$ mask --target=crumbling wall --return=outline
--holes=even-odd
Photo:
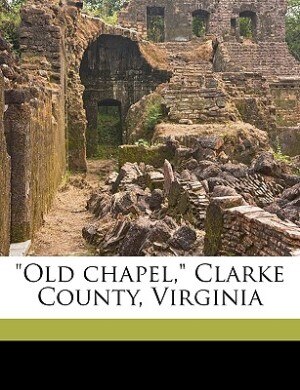
[[[2,73],[0,70],[0,256],[5,256],[9,254],[10,236],[10,159],[7,152],[6,142],[4,134],[3,118],[4,106],[4,82]]]
[[[31,239],[33,234],[42,224],[44,215],[50,207],[57,188],[64,174],[66,165],[65,142],[65,69],[64,44],[64,30],[53,23],[57,16],[60,8],[57,2],[53,1],[46,9],[39,7],[39,2],[29,2],[22,10],[22,22],[20,32],[20,46],[21,50],[20,73],[26,75],[15,80],[5,88],[5,101],[7,108],[4,119],[6,137],[12,166],[11,181],[12,202],[11,219],[11,242],[19,242]]]
[[[256,72],[229,72],[221,74],[227,92],[237,108],[244,122],[249,123],[262,130],[272,133],[272,129],[274,129],[276,120],[274,103],[269,82],[266,77]]]
[[[11,180],[12,190],[12,219],[11,238],[12,242],[21,242],[30,239],[34,233],[42,224],[44,215],[51,205],[52,201],[65,169],[65,162],[63,157],[65,154],[64,135],[55,116],[53,97],[51,90],[35,88],[18,89],[7,93],[6,98],[9,107],[5,114],[5,127],[9,153],[12,160],[12,176]]]
[[[136,29],[145,38],[147,38],[147,7],[164,7],[165,17],[165,41],[188,40],[192,38],[192,12],[199,10],[209,12],[208,33],[222,37],[230,37],[234,39],[239,37],[239,16],[241,12],[248,11],[252,12],[256,14],[256,30],[255,34],[257,40],[268,40],[280,42],[284,42],[285,32],[285,17],[287,6],[287,0],[273,0],[267,1],[245,0],[224,0],[220,1],[216,0],[191,0],[187,1],[175,0],[132,0],[121,13],[119,19],[119,23],[124,27]]]
[[[265,211],[260,208],[245,204],[241,197],[226,197],[213,199],[207,210],[205,246],[204,251],[205,255],[214,256],[300,256],[300,231],[299,227],[291,222],[281,220],[276,216]]]
[[[102,34],[115,34],[137,41],[137,34],[124,29],[109,26],[99,19],[88,17],[82,14],[74,2],[68,4],[55,0],[48,2],[29,0],[21,10],[20,44],[21,56],[19,73],[25,77],[15,77],[5,64],[4,71],[12,74],[10,83],[6,85],[5,101],[7,105],[5,116],[5,132],[9,151],[12,161],[12,170],[11,181],[12,187],[11,238],[13,242],[28,240],[41,225],[45,214],[51,206],[52,200],[66,168],[66,150],[68,150],[70,169],[86,171],[86,155],[85,142],[86,116],[82,99],[84,88],[80,79],[79,71],[83,54],[90,44]]]
[[[81,13],[79,8],[72,6],[64,6],[62,9],[65,28],[65,46],[67,61],[67,122],[68,144],[68,153],[69,169],[76,171],[86,171],[87,167],[86,158],[86,139],[87,119],[83,99],[83,94],[85,89],[80,77],[80,69],[82,60],[85,52],[101,35],[118,36],[130,39],[132,41],[137,42],[139,38],[136,32],[119,27],[115,27],[108,25],[98,18],[93,18]]]
[[[280,149],[284,154],[291,156],[297,156],[300,152],[300,77],[298,78],[280,78],[271,82],[270,87],[271,92],[276,114],[276,127],[273,134],[274,146]]]

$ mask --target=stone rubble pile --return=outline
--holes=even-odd
[[[232,161],[224,154],[218,157],[213,156],[201,161],[199,150],[185,147],[174,141],[172,147],[176,146],[175,157],[172,166],[167,159],[161,170],[142,163],[126,163],[120,170],[119,175],[115,172],[107,179],[106,187],[95,192],[88,202],[87,209],[96,216],[96,222],[83,228],[83,235],[87,242],[96,247],[98,255],[107,256],[113,255],[124,256],[188,256],[202,255],[205,231],[206,212],[212,198],[242,196],[243,204],[261,208],[276,214],[283,219],[299,222],[300,200],[300,177],[294,174],[287,164],[277,161],[271,152],[263,152],[253,160],[250,166]],[[290,182],[295,184],[290,188]]]
[[[155,169],[149,165],[126,163],[121,169],[117,177],[113,174],[107,181],[107,187],[94,193],[88,203],[87,208],[98,218],[97,223],[83,228],[83,235],[87,242],[97,247],[98,255],[143,256],[167,256],[200,255],[202,251],[204,232],[200,231],[187,219],[183,220],[179,213],[175,212],[181,198],[177,197],[178,202],[168,202],[176,192],[175,183],[180,187],[181,197],[185,199],[181,203],[186,205],[188,200],[187,191],[176,180],[170,182],[170,195],[166,197],[167,176],[164,176],[163,171]],[[189,213],[186,206],[182,211],[182,215]]]

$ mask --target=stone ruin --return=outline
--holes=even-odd
[[[299,181],[300,127],[300,65],[288,51],[285,39],[286,0],[270,0],[262,2],[248,0],[222,1],[133,0],[125,4],[119,16],[119,26],[110,26],[99,19],[88,16],[82,10],[82,2],[28,0],[21,12],[20,42],[21,58],[17,60],[6,42],[0,38],[0,112],[3,119],[0,124],[0,179],[1,187],[0,210],[0,254],[8,254],[9,243],[25,241],[32,238],[41,225],[67,167],[74,171],[85,172],[87,168],[86,157],[93,156],[100,143],[98,125],[100,107],[117,107],[121,124],[119,142],[125,144],[120,150],[120,177],[92,197],[88,207],[100,218],[98,225],[84,228],[84,236],[99,248],[100,253],[125,255],[148,254],[206,254],[293,255],[299,253]],[[163,167],[165,158],[172,162],[175,179],[171,187],[177,196],[164,192],[166,177]],[[292,157],[288,164],[277,164],[270,156],[271,146]],[[160,123],[153,129],[146,124],[152,106],[160,107]],[[152,233],[152,219],[157,220],[157,234],[165,238],[163,248]],[[261,247],[253,244],[262,230],[266,233]],[[151,143],[153,147],[130,146],[141,139]],[[104,218],[120,218],[116,227]],[[130,237],[141,237],[139,245],[132,245]],[[250,29],[245,37],[242,22],[246,20]],[[259,169],[259,157],[266,168]],[[132,220],[141,219],[142,223],[134,224]],[[246,242],[237,247],[234,242]]]

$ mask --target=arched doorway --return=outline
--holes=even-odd
[[[165,40],[165,8],[163,7],[151,6],[153,7],[147,7],[147,36],[150,41],[157,42],[157,43],[166,41]]]
[[[204,10],[197,10],[192,13],[192,25],[193,35],[198,37],[202,37],[206,35],[209,31],[209,25],[210,13]]]
[[[98,133],[98,141],[99,145],[104,146],[118,146],[123,143],[122,126],[122,113],[121,102],[113,99],[106,99],[98,103],[97,127]]]
[[[142,55],[138,43],[122,36],[104,34],[90,44],[83,56],[80,67],[80,76],[81,82],[84,87],[83,99],[87,122],[86,138],[87,152],[87,157],[98,157],[99,145],[111,144],[117,146],[127,141],[122,136],[123,131],[122,125],[131,106],[156,88],[156,86],[169,80],[169,72],[152,68]]]

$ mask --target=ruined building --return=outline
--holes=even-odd
[[[82,10],[82,2],[53,0],[49,1],[29,0],[21,11],[20,43],[21,58],[17,66],[4,40],[0,41],[0,115],[3,120],[0,124],[0,179],[1,185],[0,212],[0,254],[8,254],[9,240],[16,242],[29,240],[41,224],[67,166],[73,171],[87,171],[86,156],[92,156],[103,140],[99,134],[98,123],[101,110],[111,108],[119,117],[120,128],[113,138],[117,144],[133,143],[141,138],[153,142],[162,140],[170,134],[187,143],[191,137],[200,137],[206,131],[234,133],[234,157],[248,163],[262,145],[264,136],[260,131],[266,131],[274,147],[278,144],[283,152],[292,156],[300,154],[300,65],[289,53],[285,40],[285,18],[288,0],[189,0],[133,0],[126,3],[119,16],[119,26],[109,26],[99,19],[86,15]],[[145,109],[154,102],[164,107],[163,123],[153,132],[145,131],[143,125]],[[244,141],[238,135],[243,123],[250,124],[252,143]]]

